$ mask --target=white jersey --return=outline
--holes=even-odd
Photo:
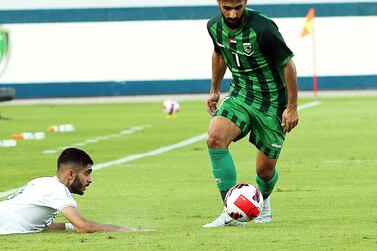
[[[53,177],[48,177],[38,178],[31,181],[18,191],[5,200],[0,202],[0,234],[28,233],[41,231],[49,225],[51,224],[57,214],[64,208],[68,206],[77,207],[77,204],[72,195],[66,186],[60,182],[58,178],[55,176]]]

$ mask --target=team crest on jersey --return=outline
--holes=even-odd
[[[253,50],[252,52],[252,47],[251,43],[243,43],[244,54],[247,56],[251,56],[254,52]]]

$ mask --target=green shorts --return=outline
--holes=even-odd
[[[277,159],[280,153],[285,138],[285,134],[282,126],[281,125],[281,118],[276,115],[271,115],[263,112],[250,105],[248,105],[234,97],[226,97],[224,100],[215,112],[213,116],[222,116],[227,118],[237,125],[242,131],[240,136],[233,141],[236,141],[246,136],[250,131],[249,141],[257,147],[262,152],[270,158]]]

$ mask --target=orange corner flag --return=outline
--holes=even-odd
[[[313,32],[313,21],[315,16],[315,12],[314,8],[311,8],[308,12],[306,18],[305,24],[303,30],[301,34],[301,38],[302,37]]]

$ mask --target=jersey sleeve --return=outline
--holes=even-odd
[[[278,65],[286,65],[290,59],[294,56],[293,52],[289,49],[284,40],[281,34],[278,29],[277,25],[270,19],[270,23],[266,27],[266,28],[262,30],[261,34],[259,37],[259,42],[261,46],[261,51],[271,59],[274,64]]]
[[[60,212],[64,208],[68,206],[77,207],[77,204],[67,187],[64,186],[51,192],[47,197],[46,195],[46,202],[47,206],[48,206],[55,209]]]
[[[214,51],[219,54],[221,53],[221,51],[218,45],[217,44],[215,39],[211,33],[210,29],[211,23],[209,20],[207,24],[207,29],[213,43],[214,47]]]

